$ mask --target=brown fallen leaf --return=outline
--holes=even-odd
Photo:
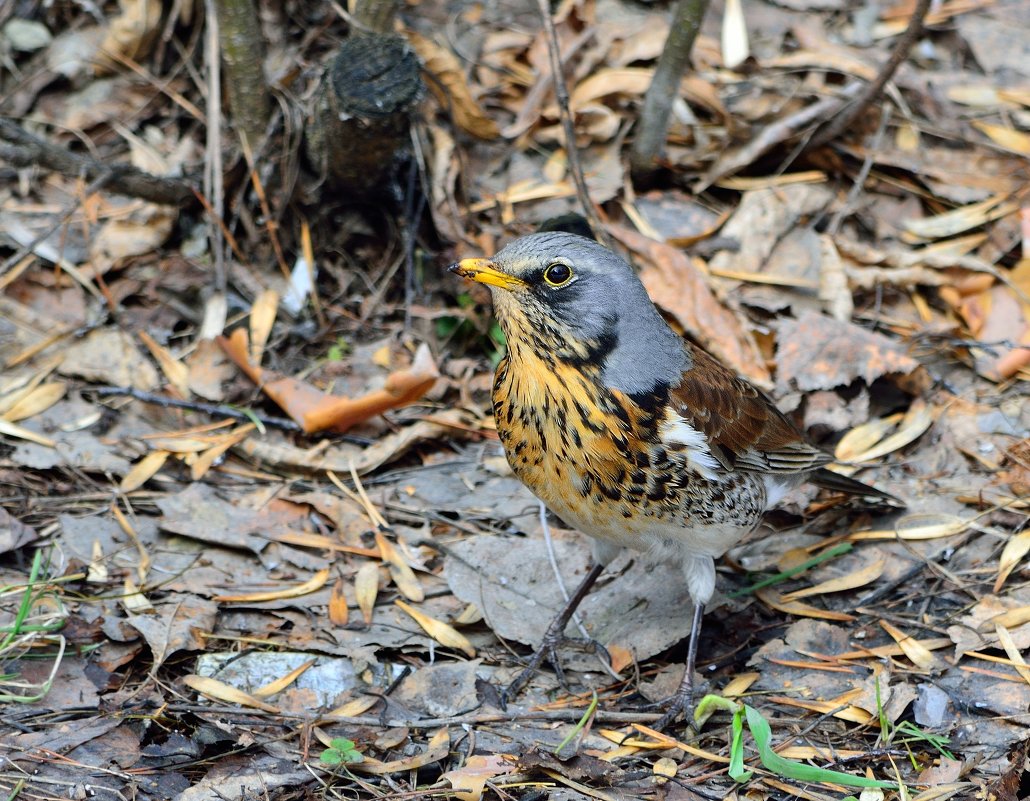
[[[443,773],[440,778],[450,782],[454,796],[463,801],[480,801],[487,781],[495,777],[509,773],[516,768],[514,758],[499,753],[487,756],[481,755],[470,756],[461,768]]]
[[[427,84],[442,106],[451,113],[456,124],[465,131],[481,139],[495,139],[499,134],[498,124],[485,114],[471,93],[462,65],[454,54],[428,38],[408,29],[405,33],[412,47],[423,62],[423,68],[429,77]]]
[[[185,399],[189,397],[189,388],[188,383],[189,369],[166,348],[159,343],[146,331],[140,331],[139,336],[157,362],[168,381],[180,396]]]
[[[937,659],[930,650],[912,636],[905,633],[890,623],[884,620],[880,620],[880,625],[898,644],[908,659],[916,666],[925,670],[929,670],[937,664]]]
[[[228,337],[220,336],[217,341],[239,368],[308,433],[319,431],[342,432],[363,421],[389,410],[412,403],[420,398],[432,387],[440,374],[426,344],[420,345],[410,368],[389,374],[383,388],[354,399],[327,395],[309,384],[290,377],[278,377],[250,361],[248,338],[245,328],[238,328]]]
[[[328,614],[330,622],[336,626],[344,626],[348,623],[349,617],[349,610],[346,598],[344,594],[344,584],[342,578],[338,578],[334,584],[330,596],[328,608]]]
[[[798,391],[806,392],[848,386],[859,378],[869,385],[878,378],[890,375],[908,375],[919,369],[919,363],[905,352],[904,347],[883,335],[860,327],[849,322],[836,320],[813,312],[805,312],[795,320],[784,320],[780,325],[777,340],[777,383],[781,394]]]

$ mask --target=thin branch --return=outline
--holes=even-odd
[[[611,246],[610,239],[602,225],[590,198],[576,144],[575,132],[567,87],[562,69],[558,38],[547,0],[538,0],[539,10],[547,37],[549,57],[553,76],[554,89],[563,129],[569,169],[585,216],[599,241]]]
[[[184,206],[194,201],[194,188],[180,180],[152,175],[127,164],[104,164],[92,158],[71,152],[65,148],[51,143],[29,132],[9,118],[0,117],[0,140],[5,140],[9,146],[0,145],[0,157],[17,167],[37,166],[73,177],[82,177],[91,182],[104,178],[104,185],[108,191],[165,205]]]
[[[878,150],[885,136],[891,116],[891,110],[889,106],[884,109],[878,129],[861,167],[849,191],[844,203],[831,220],[827,228],[827,233],[832,236],[837,235],[845,218],[849,215],[861,192],[867,179],[874,161],[874,155]]]
[[[858,117],[881,93],[898,68],[905,60],[924,29],[924,21],[932,0],[918,0],[908,27],[896,43],[891,55],[874,80],[865,87],[846,109],[829,121],[814,134],[808,145],[808,149],[818,148],[839,137],[851,126]]]
[[[630,155],[631,170],[635,181],[645,181],[656,172],[660,155],[664,148],[674,101],[679,95],[679,86],[690,59],[692,48],[708,7],[709,0],[678,0],[669,33],[646,94]]]

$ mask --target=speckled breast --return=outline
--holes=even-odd
[[[568,524],[589,535],[624,546],[645,549],[664,541],[681,541],[710,527],[748,530],[760,518],[764,490],[742,474],[730,473],[716,481],[702,480],[688,469],[685,455],[660,441],[655,415],[643,409],[624,394],[601,386],[590,373],[559,361],[547,365],[531,355],[503,360],[494,379],[493,403],[498,432],[513,471],[545,504]],[[725,535],[720,533],[718,546],[705,544],[698,550],[722,552]]]

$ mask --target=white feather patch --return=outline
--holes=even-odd
[[[717,478],[717,472],[721,470],[721,465],[713,455],[708,442],[704,434],[692,426],[686,419],[676,415],[669,418],[660,426],[660,436],[665,443],[676,443],[686,446],[686,454],[688,465],[704,478],[713,479]]]

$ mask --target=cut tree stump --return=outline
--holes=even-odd
[[[341,196],[367,197],[397,194],[394,178],[398,166],[409,152],[411,140],[409,130],[411,116],[423,92],[419,60],[404,38],[393,34],[366,34],[345,39],[325,73],[307,131],[306,154],[326,189]]]

